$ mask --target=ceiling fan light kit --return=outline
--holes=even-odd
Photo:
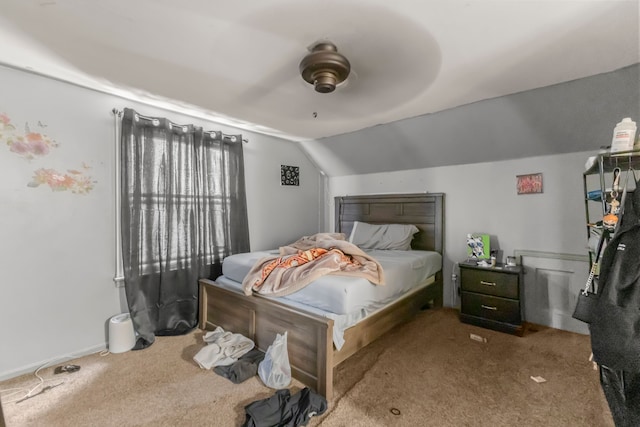
[[[334,91],[337,85],[343,82],[348,76],[350,72],[350,64],[346,57],[339,53],[337,48],[333,43],[326,41],[315,44],[309,54],[304,57],[300,63],[299,68],[302,77],[307,83],[312,84],[317,92],[324,93],[329,93]]]

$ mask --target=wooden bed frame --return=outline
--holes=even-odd
[[[216,286],[214,280],[200,279],[199,304],[199,328],[212,329],[219,326],[226,330],[241,334],[253,340],[259,349],[266,350],[277,334],[287,332],[287,344],[292,376],[328,399],[333,395],[333,369],[353,354],[396,326],[409,320],[421,309],[430,304],[434,307],[441,307],[443,299],[442,271],[427,280],[426,285],[409,293],[385,308],[369,316],[345,331],[345,344],[339,352],[335,349],[333,343],[333,320],[287,306],[277,299],[256,295],[250,297]],[[356,196],[336,197],[336,231],[349,235],[354,222],[415,224],[420,231],[413,237],[412,248],[443,253],[444,207],[444,195],[440,193],[422,193],[416,194]]]

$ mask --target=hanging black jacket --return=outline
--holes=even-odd
[[[609,242],[604,252],[601,262],[598,289],[599,297],[596,304],[590,326],[592,350],[596,362],[611,369],[630,372],[640,372],[640,206],[640,189],[628,194],[621,220],[620,228]],[[635,184],[637,189],[640,185],[640,181]]]

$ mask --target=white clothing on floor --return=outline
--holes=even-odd
[[[217,327],[214,331],[208,332],[202,339],[208,344],[200,350],[194,357],[194,359],[202,369],[211,369],[216,366],[227,366],[237,361],[240,357],[254,348],[254,342],[248,338],[242,335],[224,331],[221,327]]]

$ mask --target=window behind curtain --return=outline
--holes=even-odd
[[[198,278],[217,276],[223,258],[228,255],[249,250],[242,143],[242,136],[225,137],[220,131],[210,132],[192,125],[176,125],[166,119],[144,117],[129,109],[125,109],[122,122],[121,155],[121,228],[123,248],[123,262],[127,300],[134,324],[140,337],[135,348],[144,348],[152,343],[154,335],[169,335],[183,333],[194,327],[197,321]]]

